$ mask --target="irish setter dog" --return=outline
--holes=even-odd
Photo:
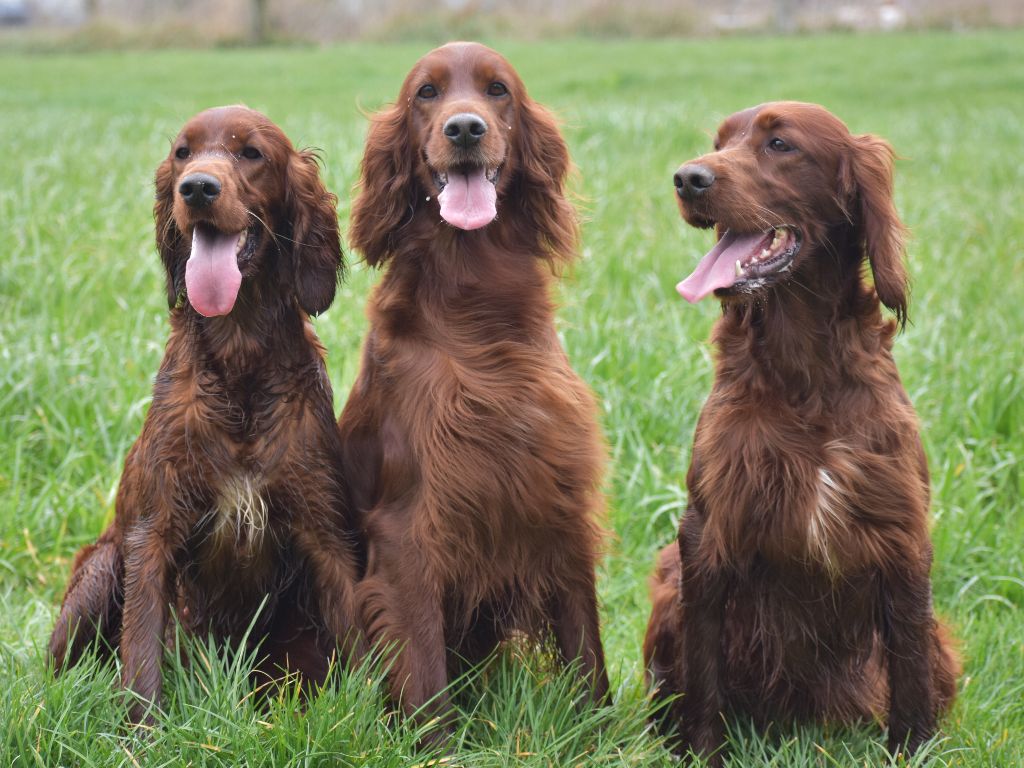
[[[344,465],[368,543],[367,572],[357,589],[368,638],[393,650],[389,686],[405,711],[438,716],[445,724],[450,710],[444,688],[461,663],[481,660],[512,632],[541,640],[552,632],[562,661],[577,660],[596,700],[606,698],[608,686],[600,637],[594,574],[602,538],[604,448],[592,395],[572,370],[555,331],[551,292],[552,271],[575,258],[579,226],[563,185],[570,163],[566,146],[550,115],[530,99],[517,73],[501,55],[479,44],[455,43],[429,52],[409,72],[396,103],[373,117],[363,159],[359,194],[353,206],[350,240],[370,264],[388,266],[367,307],[370,324],[360,372],[339,422],[344,442]]]
[[[287,661],[313,677],[322,676],[335,641],[358,648],[353,600],[361,553],[352,537],[341,470],[341,449],[322,349],[308,318],[331,305],[342,263],[334,196],[321,183],[314,154],[296,151],[284,133],[265,116],[241,106],[205,110],[187,122],[156,174],[156,240],[166,273],[171,331],[142,432],[127,457],[116,500],[116,517],[97,542],[79,552],[49,647],[58,669],[72,662],[99,636],[110,648],[119,643],[124,686],[137,694],[129,714],[137,722],[161,699],[161,658],[172,603],[186,629],[237,643],[252,624],[251,640],[264,640],[270,667]]]
[[[699,418],[687,481],[690,497],[676,544],[662,551],[653,583],[653,607],[644,648],[647,667],[662,697],[681,694],[670,706],[669,721],[678,728],[682,747],[707,756],[723,745],[721,712],[746,713],[759,723],[791,719],[839,721],[888,716],[889,750],[915,750],[936,731],[936,719],[954,700],[958,661],[932,608],[930,569],[933,554],[928,532],[929,475],[914,413],[890,353],[896,328],[906,320],[907,280],[903,264],[903,228],[892,200],[893,150],[875,135],[851,135],[843,123],[819,105],[785,102],[766,104],[731,115],[718,129],[713,152],[683,165],[674,176],[683,218],[693,226],[717,229],[718,242],[677,290],[690,302],[714,294],[724,309],[712,335],[718,351],[714,386]],[[895,313],[896,321],[882,317],[880,302]],[[873,284],[864,280],[865,261],[873,274]]]

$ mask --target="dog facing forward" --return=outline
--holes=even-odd
[[[387,265],[368,307],[370,330],[365,342],[361,369],[339,423],[345,440],[345,467],[368,540],[367,573],[357,589],[369,638],[394,650],[390,678],[392,694],[410,714],[424,706],[444,720],[451,709],[444,688],[463,663],[479,661],[514,632],[540,641],[552,636],[563,662],[576,661],[596,700],[604,699],[609,689],[600,639],[595,577],[601,538],[603,449],[592,395],[571,368],[556,332],[550,294],[552,269],[576,258],[577,220],[563,188],[570,161],[566,146],[549,114],[530,99],[517,73],[501,55],[478,44],[456,43],[431,51],[412,68],[394,105],[375,115],[367,138],[359,194],[353,206],[351,241],[371,265]]]
[[[203,111],[185,125],[156,174],[156,241],[165,270],[171,330],[142,432],[127,456],[117,495],[115,519],[97,542],[79,551],[49,647],[58,670],[71,663],[99,636],[102,648],[120,647],[123,686],[137,694],[128,715],[137,722],[160,700],[162,660],[172,604],[186,630],[238,643],[251,627],[250,640],[261,642],[269,675],[279,666],[297,668],[311,678],[321,679],[336,641],[357,649],[353,588],[360,562],[340,469],[340,446],[322,348],[308,319],[331,305],[342,263],[334,196],[323,187],[314,155],[295,150],[285,134],[263,115],[240,106]]]

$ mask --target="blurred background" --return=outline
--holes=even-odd
[[[339,763],[377,768],[432,764],[409,746],[416,740],[381,714],[380,690],[352,676],[305,707],[281,696],[269,709],[251,693],[244,668],[225,656],[224,665],[169,671],[167,725],[134,742],[124,738],[115,667],[90,664],[54,681],[43,654],[74,554],[109,523],[125,455],[141,428],[167,335],[167,304],[152,222],[154,172],[186,118],[211,105],[243,102],[275,119],[298,146],[318,148],[345,232],[370,112],[393,99],[411,65],[434,44],[463,37],[493,44],[517,67],[533,98],[556,112],[579,172],[571,181],[584,220],[581,264],[560,284],[558,328],[572,364],[598,396],[610,453],[608,555],[600,570],[604,642],[616,691],[614,707],[580,719],[561,683],[542,669],[487,678],[488,697],[468,697],[460,765],[485,768],[572,766],[679,768],[648,727],[640,644],[650,607],[646,586],[657,549],[672,540],[688,498],[685,480],[696,417],[712,383],[710,327],[720,311],[716,301],[687,306],[672,289],[713,243],[713,234],[686,227],[679,217],[671,175],[683,160],[707,151],[718,122],[738,109],[778,98],[821,102],[857,132],[882,134],[898,150],[897,207],[911,231],[907,261],[913,280],[912,322],[894,345],[902,378],[918,413],[932,474],[935,603],[961,643],[965,664],[960,700],[939,738],[910,762],[887,756],[878,726],[771,729],[764,735],[740,723],[732,734],[733,767],[1019,768],[1024,765],[1024,280],[1024,97],[1024,0],[140,0],[0,0],[0,562],[0,765],[111,767],[174,765],[279,768]],[[351,268],[330,310],[317,319],[339,412],[359,367],[367,295],[380,276],[346,248]]]
[[[215,3],[204,0],[0,0],[0,41],[36,46],[126,47],[137,46],[225,46],[272,43],[321,43],[356,40],[450,39],[454,37],[492,37],[538,39],[570,35],[604,37],[664,37],[849,30],[956,29],[1024,25],[1024,0],[724,0],[709,3],[698,0],[647,0],[641,4],[622,0],[225,0]]]

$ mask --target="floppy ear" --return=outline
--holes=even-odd
[[[579,235],[579,224],[576,211],[566,195],[565,184],[571,165],[568,149],[554,118],[545,108],[525,97],[519,109],[517,123],[510,138],[513,145],[517,182],[505,205],[518,206],[524,218],[523,227],[528,237],[535,237],[538,252],[556,268],[575,259]]]
[[[841,173],[848,199],[852,203],[854,219],[858,228],[864,254],[868,259],[873,273],[876,292],[881,302],[894,312],[900,325],[904,326],[907,320],[908,278],[904,262],[904,248],[905,228],[899,218],[893,198],[894,152],[889,143],[875,136],[866,134],[851,137],[850,150]]]
[[[173,219],[174,191],[174,175],[171,161],[168,157],[158,168],[155,177],[155,194],[154,211],[156,243],[165,270],[168,307],[174,309],[179,294],[184,291],[185,263],[187,259],[183,258],[183,238]]]
[[[337,198],[325,188],[321,180],[316,154],[308,150],[293,152],[288,161],[285,198],[287,218],[290,223],[290,248],[295,296],[302,308],[307,314],[315,315],[325,311],[333,301],[338,280],[344,268],[342,255],[336,206]]]
[[[350,245],[361,252],[368,264],[375,267],[380,265],[396,251],[398,231],[409,218],[416,199],[416,186],[413,150],[413,138],[409,129],[406,111],[397,104],[372,116],[361,164],[361,174],[351,214],[349,238]]]

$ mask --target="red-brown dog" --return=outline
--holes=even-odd
[[[518,75],[504,58],[484,46],[459,42],[432,51],[413,67],[394,106],[375,116],[367,139],[359,195],[353,206],[351,241],[373,265],[387,264],[387,271],[369,303],[370,324],[361,370],[339,423],[345,438],[345,466],[367,534],[369,567],[358,589],[370,638],[396,649],[391,672],[391,692],[410,713],[430,701],[433,713],[450,711],[443,691],[459,662],[481,660],[514,630],[539,640],[552,633],[564,661],[577,660],[597,700],[609,690],[599,633],[595,578],[601,535],[603,449],[592,396],[570,367],[556,333],[550,296],[551,268],[576,258],[577,216],[563,191],[569,164],[567,148],[550,116],[530,99]]]
[[[185,628],[237,643],[251,626],[250,641],[264,643],[268,671],[285,662],[315,679],[322,676],[335,641],[358,645],[352,600],[361,555],[351,539],[337,431],[323,351],[308,318],[331,305],[342,261],[334,197],[321,184],[314,155],[296,151],[282,131],[263,115],[241,106],[207,110],[187,122],[156,174],[156,240],[166,272],[171,331],[142,432],[128,455],[117,495],[115,519],[99,541],[79,552],[49,647],[58,669],[72,662],[99,636],[107,647],[120,646],[123,685],[138,695],[129,715],[136,722],[160,699],[163,646],[173,603]]]
[[[907,283],[903,262],[903,229],[892,200],[892,149],[877,137],[851,135],[840,120],[817,105],[785,102],[762,105],[730,116],[717,131],[714,152],[683,165],[674,176],[683,217],[695,227],[716,227],[720,240],[677,290],[691,302],[714,294],[724,309],[712,335],[718,351],[714,386],[699,419],[688,478],[690,504],[680,524],[678,543],[662,551],[654,581],[654,606],[645,643],[645,660],[661,695],[682,694],[672,705],[669,721],[678,727],[683,746],[707,755],[723,745],[721,711],[746,712],[759,722],[796,718],[842,721],[888,715],[890,749],[914,750],[935,732],[937,718],[955,696],[956,658],[932,610],[928,522],[929,478],[915,415],[890,354],[897,323],[882,318],[879,301],[905,320]],[[865,261],[875,277],[873,286],[861,277]]]

